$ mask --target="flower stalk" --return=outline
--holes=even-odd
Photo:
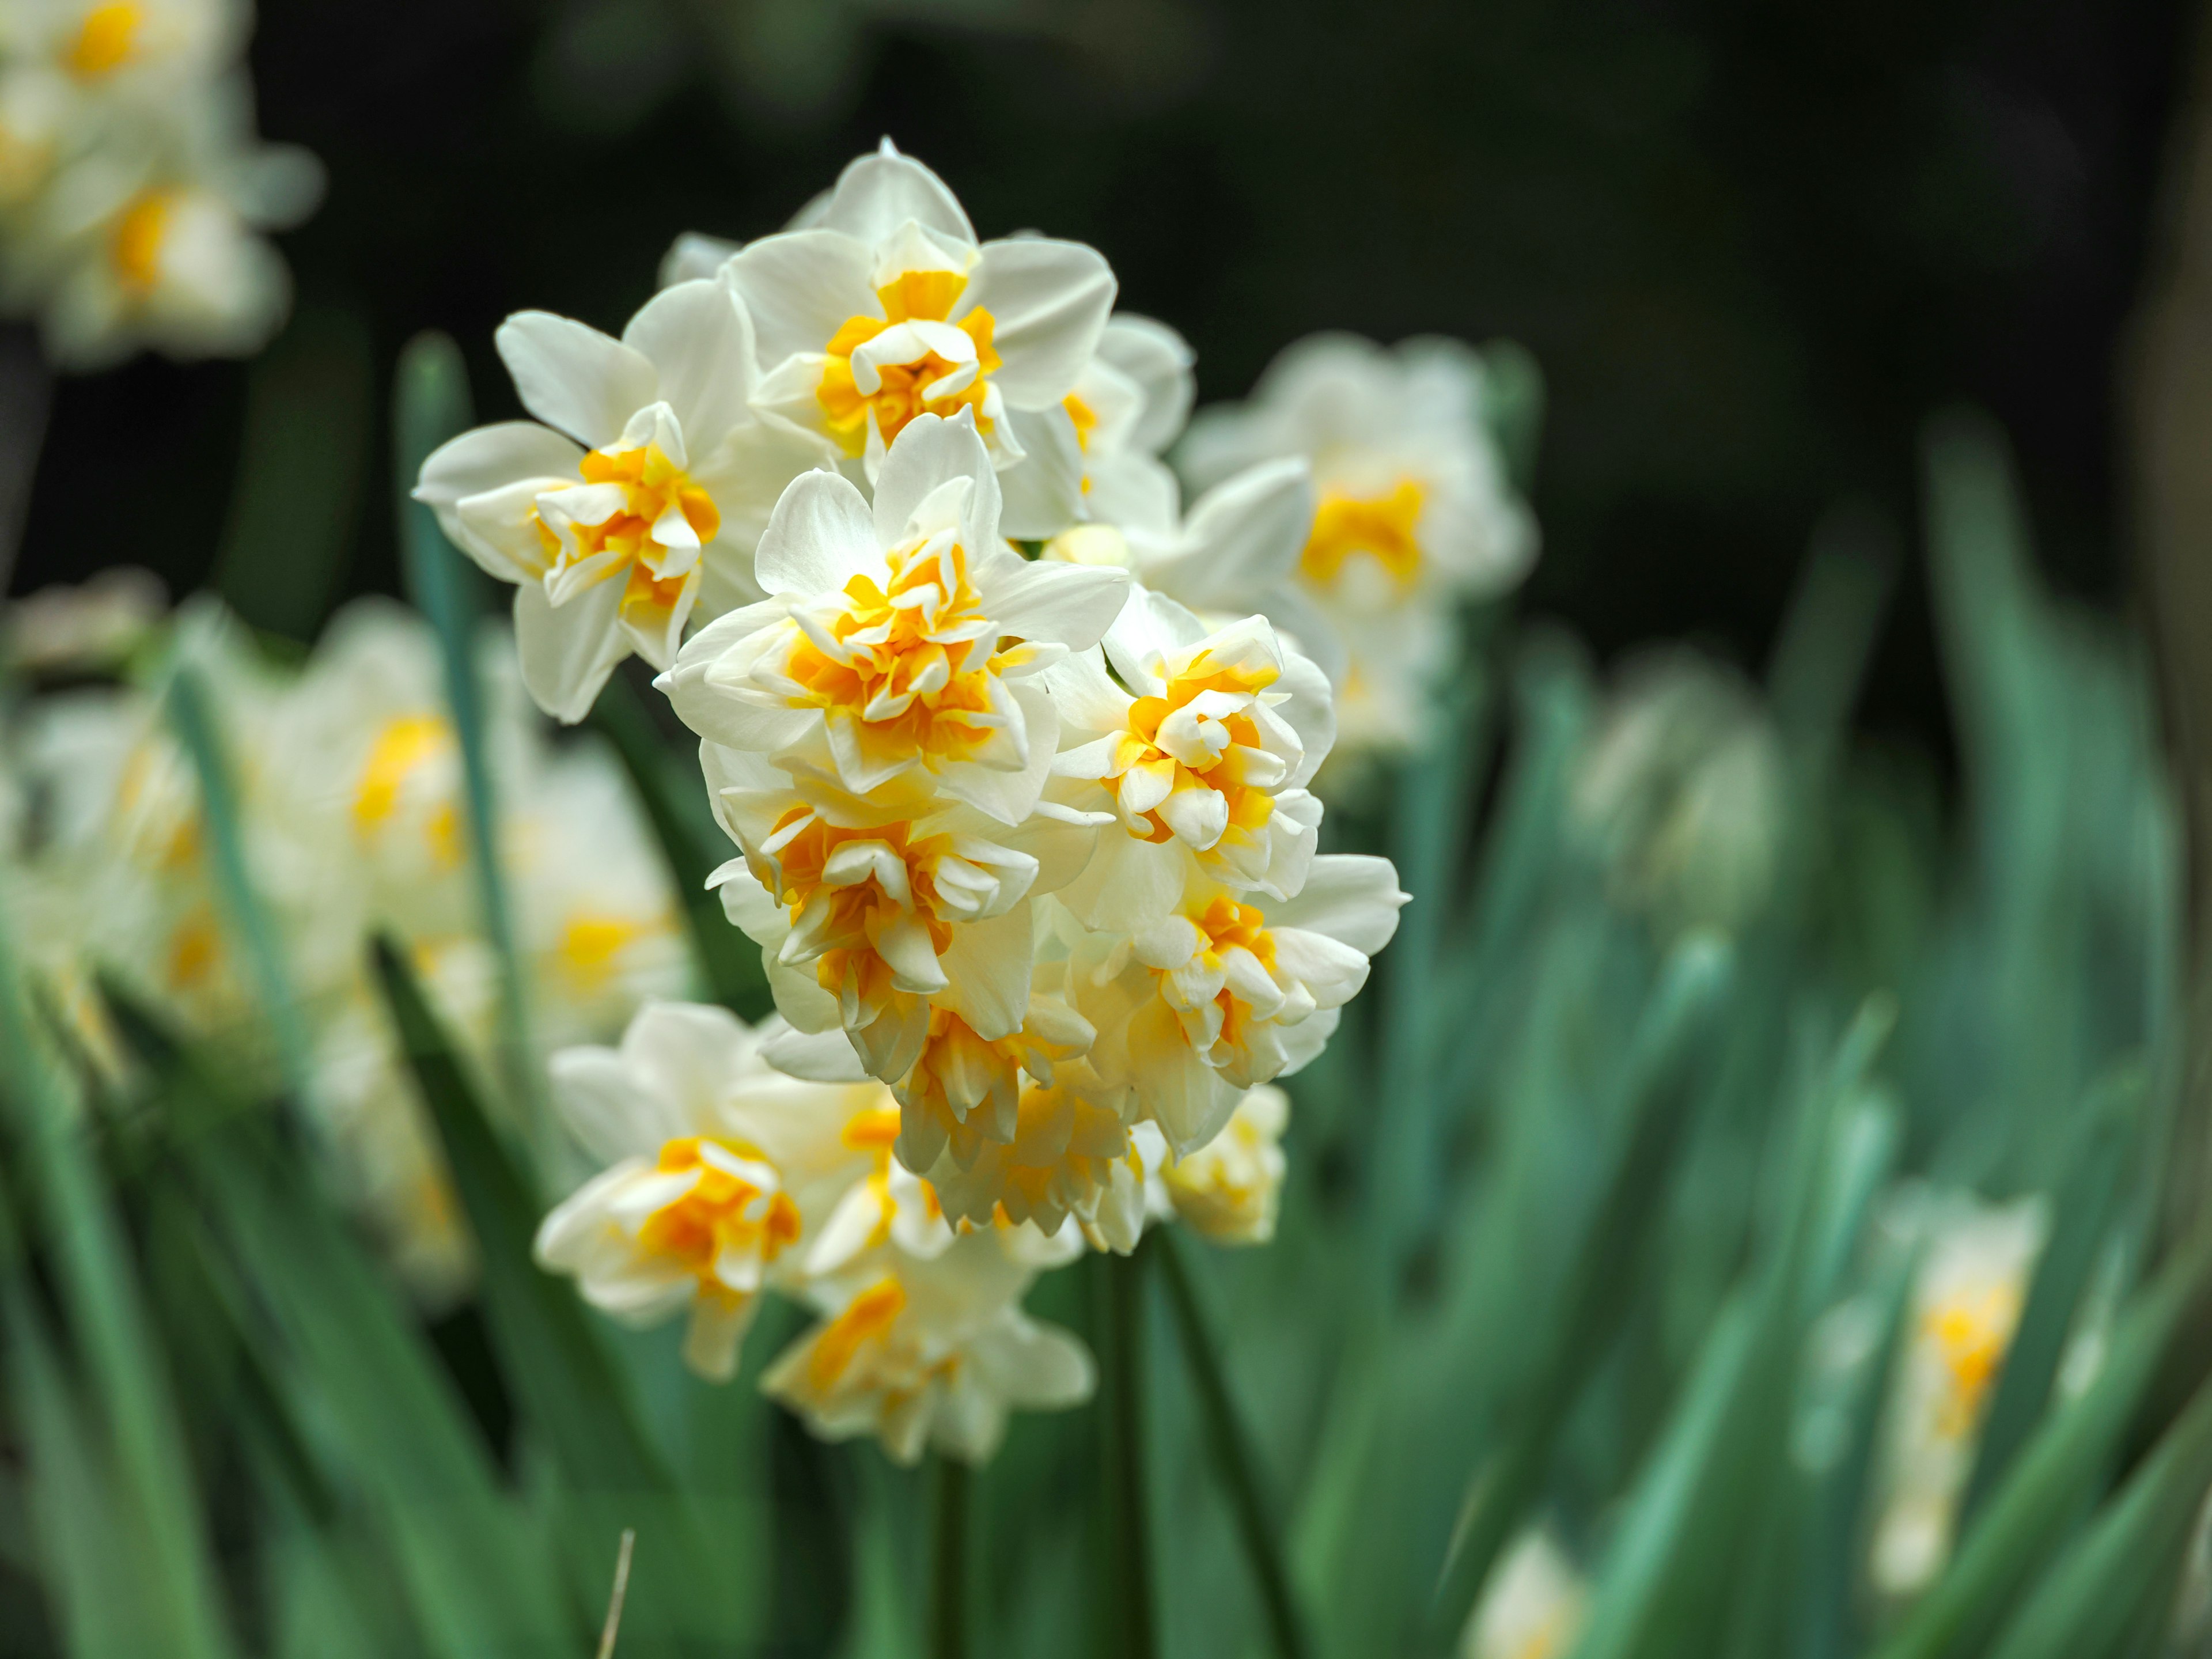
[[[969,1464],[957,1457],[940,1455],[937,1460],[933,1523],[928,1620],[930,1659],[963,1659],[968,1650],[967,1589],[971,1472]]]
[[[1107,1255],[1100,1262],[1101,1304],[1097,1334],[1102,1378],[1101,1445],[1104,1468],[1102,1485],[1106,1534],[1100,1625],[1107,1637],[1105,1651],[1115,1659],[1152,1659],[1156,1648],[1146,1457],[1143,1333],[1145,1273],[1150,1252],[1141,1246],[1130,1256]]]

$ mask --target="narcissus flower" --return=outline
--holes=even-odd
[[[1389,860],[1359,854],[1316,857],[1298,894],[1280,902],[1194,881],[1169,915],[1131,936],[1079,933],[1073,942],[1066,978],[1072,1001],[1099,1031],[1090,1058],[1103,1079],[1133,1087],[1142,1115],[1158,1123],[1178,1158],[1203,1146],[1221,1130],[1245,1090],[1297,1070],[1317,1054],[1337,1024],[1339,1009],[1363,988],[1370,958],[1395,934],[1399,908],[1407,902]]]
[[[1009,825],[1021,823],[1034,807],[1058,738],[1052,701],[1036,675],[1097,642],[1121,606],[1127,580],[1121,572],[1026,562],[1000,538],[1000,488],[969,412],[951,422],[925,415],[904,427],[878,477],[872,506],[849,482],[830,473],[797,478],[778,502],[760,544],[756,574],[772,597],[716,620],[686,645],[662,684],[684,722],[715,744],[769,757],[789,770],[822,773],[854,797],[874,795],[897,780],[907,794],[940,792]]]
[[[1484,370],[1479,356],[1455,342],[1419,338],[1389,350],[1348,335],[1318,335],[1290,347],[1268,368],[1248,404],[1201,411],[1179,453],[1186,474],[1197,484],[1213,483],[1265,459],[1301,455],[1311,464],[1319,506],[1298,565],[1297,581],[1336,635],[1334,647],[1307,640],[1307,649],[1328,661],[1340,653],[1339,730],[1348,749],[1400,749],[1419,739],[1431,685],[1454,655],[1452,601],[1499,593],[1523,576],[1535,552],[1534,525],[1507,485],[1498,450],[1484,422]]]
[[[1053,434],[1062,459],[1078,455],[1073,418],[1064,404],[1097,346],[1116,289],[1110,270],[1094,249],[1031,235],[981,244],[957,200],[936,175],[885,143],[879,152],[849,164],[832,191],[801,214],[789,230],[746,243],[725,266],[756,320],[763,377],[756,398],[764,410],[832,441],[873,480],[898,435],[919,416],[969,413],[996,467],[1015,467],[1029,454],[1010,416],[1032,416]],[[1021,494],[1025,508],[1036,495],[1038,521],[1010,523],[1010,534],[1049,536],[1077,516],[1080,466],[1064,467],[1060,488]]]
[[[1194,395],[1194,353],[1176,331],[1150,319],[1122,312],[1108,319],[1093,355],[1060,405],[1066,424],[1048,411],[1015,410],[1009,418],[1035,460],[1007,473],[1010,518],[1030,535],[1064,526],[1075,518],[1157,535],[1171,532],[1178,515],[1179,486],[1160,455],[1182,431]]]
[[[1248,1091],[1237,1103],[1226,1125],[1210,1142],[1164,1168],[1163,1180],[1178,1217],[1216,1243],[1245,1245],[1265,1243],[1273,1237],[1286,1163],[1279,1143],[1288,1123],[1290,1103],[1283,1091],[1263,1084]]]
[[[1047,672],[1069,746],[1054,762],[1069,805],[1114,813],[1121,833],[1106,832],[1069,905],[1091,927],[1132,928],[1162,916],[1183,896],[1190,862],[1205,878],[1281,898],[1298,890],[1314,854],[1322,809],[1304,787],[1325,758],[1334,736],[1328,681],[1313,663],[1283,646],[1266,620],[1254,617],[1213,631],[1175,601],[1139,589],[1108,632],[1101,655],[1083,653]]]
[[[518,586],[514,613],[524,680],[539,706],[564,722],[581,720],[615,665],[634,650],[659,669],[673,661],[686,623],[703,596],[716,608],[755,597],[750,556],[770,506],[793,476],[830,459],[828,447],[755,416],[748,400],[754,381],[753,324],[726,282],[697,281],[663,290],[633,318],[619,340],[549,313],[521,312],[501,325],[496,341],[524,404],[538,419],[474,429],[442,447],[425,461],[416,495],[435,510],[445,533],[493,575]]]
[[[739,1342],[772,1269],[801,1240],[804,1218],[781,1167],[793,1131],[745,1088],[762,1072],[755,1036],[724,1010],[693,1005],[660,1004],[640,1011],[617,1049],[574,1048],[556,1054],[551,1068],[556,1106],[579,1141],[609,1166],[546,1216],[537,1237],[537,1256],[546,1267],[576,1276],[582,1295],[596,1307],[635,1323],[653,1324],[681,1310],[690,1312],[685,1360],[700,1375],[719,1381],[733,1375]]]
[[[1459,1649],[1461,1659],[1567,1659],[1582,1632],[1589,1612],[1589,1588],[1585,1579],[1547,1529],[1533,1528],[1522,1534],[1504,1553],[1466,1628]]]
[[[888,1255],[842,1278],[811,1285],[809,1295],[827,1317],[774,1362],[763,1378],[763,1389],[801,1413],[815,1433],[833,1441],[872,1434],[894,1460],[912,1465],[927,1447],[969,1462],[982,1462],[997,1449],[1011,1409],[1060,1409],[1087,1399],[1096,1382],[1090,1355],[1071,1334],[1028,1319],[1018,1304],[1035,1272],[994,1229],[967,1234],[931,1261]]]

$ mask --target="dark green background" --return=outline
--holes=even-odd
[[[771,228],[884,131],[946,175],[986,236],[1029,226],[1096,242],[1119,270],[1124,303],[1176,324],[1197,346],[1203,397],[1237,396],[1279,345],[1316,327],[1518,337],[1544,364],[1553,397],[1536,495],[1547,543],[1528,605],[1568,620],[1608,655],[1642,638],[1692,633],[1757,665],[1813,524],[1856,494],[1911,525],[1916,428],[1929,409],[1964,398],[1991,408],[2014,435],[2045,558],[2063,584],[2112,603],[2124,599],[2114,415],[2119,343],[2141,280],[2185,27],[2169,4],[1229,4],[1187,0],[1021,7],[1018,34],[911,19],[873,25],[825,95],[772,64],[744,87],[715,74],[704,0],[600,0],[548,7],[489,0],[281,0],[265,8],[252,53],[265,132],[314,149],[331,175],[321,213],[283,243],[299,278],[303,319],[259,372],[254,489],[234,514],[250,371],[147,362],[61,388],[16,578],[18,591],[128,559],[194,586],[229,542],[227,586],[257,621],[302,632],[343,592],[395,586],[381,393],[394,352],[419,327],[449,329],[467,350],[486,414],[513,410],[489,337],[506,311],[541,305],[614,329],[646,295],[669,237],[686,227],[746,236]],[[1869,694],[1871,721],[1945,742],[1924,604],[1910,572]],[[327,589],[308,568],[335,556],[341,574]]]

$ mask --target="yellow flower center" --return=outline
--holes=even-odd
[[[1330,491],[1321,498],[1310,538],[1301,558],[1301,570],[1308,580],[1322,587],[1334,585],[1354,555],[1372,557],[1401,589],[1410,589],[1419,577],[1422,555],[1415,531],[1425,499],[1420,484],[1407,478],[1384,495],[1364,498]]]
[[[1064,398],[1063,404],[1071,419],[1079,449],[1087,453],[1092,434],[1098,423],[1099,417],[1085,399],[1072,392]],[[1087,477],[1083,486],[1086,490],[1090,488]]]
[[[161,256],[165,244],[171,215],[171,202],[166,191],[143,192],[125,209],[115,225],[110,248],[112,264],[119,284],[131,296],[142,298],[155,287],[161,274]]]
[[[863,574],[846,585],[847,608],[828,625],[842,652],[832,655],[802,634],[795,642],[785,669],[804,690],[790,702],[852,718],[857,736],[872,759],[890,761],[919,755],[927,763],[963,757],[994,730],[990,678],[1008,659],[996,652],[1000,636],[986,615],[969,575],[968,550],[957,544],[943,549],[925,542],[889,555],[889,583],[882,587]]]
[[[826,1392],[835,1387],[851,1367],[863,1344],[887,1334],[906,1307],[906,1293],[896,1279],[885,1278],[859,1294],[820,1334],[808,1358],[807,1375],[810,1385],[816,1392]]]
[[[370,836],[393,817],[409,782],[424,765],[445,759],[456,750],[451,725],[441,715],[422,714],[400,715],[386,722],[375,737],[356,785],[350,813],[357,835]]]
[[[884,316],[854,315],[840,326],[823,349],[828,358],[816,393],[831,434],[849,455],[865,452],[870,415],[886,447],[918,414],[927,413],[950,417],[963,406],[973,411],[978,432],[988,433],[992,424],[984,409],[988,377],[1002,362],[993,346],[994,319],[988,310],[975,307],[952,325],[969,336],[974,349],[973,375],[964,386],[947,386],[966,366],[929,350],[906,362],[872,364],[869,372],[878,383],[874,391],[863,392],[853,362],[853,354],[889,330],[906,321],[945,322],[967,282],[963,274],[945,270],[909,270],[877,290]]]
[[[2001,1367],[2021,1309],[2019,1287],[2005,1282],[1947,1297],[1926,1315],[1923,1328],[1934,1343],[1950,1383],[1940,1408],[1938,1430],[1947,1438],[1962,1437],[1978,1423],[1983,1405]]]
[[[777,849],[777,866],[749,860],[756,877],[788,908],[796,926],[812,905],[828,906],[815,934],[829,943],[815,965],[819,983],[834,994],[850,988],[864,1006],[877,1006],[893,991],[892,970],[874,948],[884,928],[918,916],[940,957],[951,942],[951,926],[939,917],[932,864],[951,848],[949,836],[930,836],[914,841],[905,823],[855,830],[834,827],[816,817]],[[877,873],[843,885],[827,880],[829,861],[840,848],[854,842],[881,843],[904,863],[904,896],[887,889]],[[808,808],[793,806],[779,822],[777,833],[807,813]]]
[[[1218,754],[1196,767],[1161,747],[1161,724],[1206,691],[1218,691],[1241,696],[1256,695],[1279,678],[1273,667],[1217,664],[1209,652],[1200,655],[1167,684],[1164,695],[1139,697],[1131,704],[1127,730],[1118,738],[1107,787],[1120,799],[1132,780],[1145,780],[1149,795],[1198,784],[1224,795],[1228,807],[1227,840],[1253,834],[1266,825],[1274,811],[1272,794],[1245,781],[1245,750],[1259,750],[1261,738],[1249,713],[1232,712],[1219,719],[1230,742]],[[1157,844],[1170,839],[1174,833],[1156,806],[1139,814],[1125,811],[1125,824],[1132,835]]]
[[[757,1253],[764,1262],[772,1261],[800,1236],[800,1214],[787,1193],[769,1190],[703,1157],[702,1146],[711,1145],[736,1158],[757,1163],[760,1154],[751,1147],[717,1139],[694,1136],[673,1139],[662,1146],[656,1167],[668,1172],[696,1171],[694,1184],[684,1194],[650,1214],[639,1230],[639,1245],[647,1252],[673,1258],[707,1285],[720,1286],[714,1272],[715,1261],[726,1251]]]
[[[1191,918],[1206,938],[1198,954],[1208,969],[1219,969],[1224,954],[1233,947],[1245,950],[1272,974],[1276,960],[1275,945],[1262,910],[1224,896],[1212,898],[1202,911]],[[1242,1048],[1246,1041],[1249,1007],[1226,986],[1213,999],[1222,1012],[1221,1039],[1234,1048]]]
[[[587,915],[572,916],[563,927],[555,954],[561,968],[574,988],[587,994],[603,988],[612,975],[618,956],[631,945],[655,930],[652,924],[623,916]]]
[[[86,13],[77,36],[64,57],[66,66],[79,79],[88,81],[102,78],[124,64],[133,53],[144,19],[143,7],[134,3],[117,3],[98,4]]]
[[[659,571],[668,550],[654,538],[653,529],[671,510],[678,510],[702,547],[720,533],[720,513],[711,496],[654,443],[626,451],[592,450],[580,460],[580,475],[584,484],[615,484],[623,490],[624,505],[598,523],[568,522],[564,533],[548,525],[535,508],[532,514],[550,570],[567,568],[612,556],[594,581],[624,576],[627,585],[622,607],[625,619],[651,628],[653,617],[665,617],[680,599],[688,572],[664,578]]]

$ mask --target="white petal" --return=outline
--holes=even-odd
[[[1131,589],[1127,573],[1109,567],[1071,565],[1054,561],[1017,562],[1010,558],[1005,562],[993,562],[984,599],[992,616],[1004,631],[1027,640],[1056,642],[1076,653],[1097,644],[1122,609]]]
[[[1103,255],[1084,245],[1042,238],[1025,237],[988,242],[959,305],[963,313],[973,307],[988,309],[994,320],[993,342],[1004,363],[993,377],[1012,405],[1039,409],[1059,400],[1071,390],[1097,344],[1115,295],[1115,281]]]
[[[648,357],[657,371],[659,398],[669,404],[683,429],[688,450],[696,458],[718,446],[732,429],[750,419],[749,404],[755,370],[755,343],[750,319],[731,285],[716,279],[681,283],[664,289],[635,315],[624,331],[623,343]]]
[[[842,1029],[807,1034],[787,1027],[767,1037],[761,1048],[762,1057],[771,1066],[788,1076],[815,1083],[847,1084],[868,1081],[868,1074]]]
[[[727,271],[753,323],[761,364],[771,370],[793,355],[821,352],[839,327],[854,314],[881,315],[882,308],[872,289],[873,260],[868,246],[848,235],[829,230],[802,230],[771,235],[750,243],[731,260]]]
[[[713,1005],[654,1001],[641,1006],[624,1033],[621,1049],[630,1067],[660,1098],[680,1104],[686,1122],[679,1133],[712,1132],[720,1127],[713,1109],[735,1080],[751,1070],[757,1044],[751,1031],[729,1010]]]
[[[1312,530],[1316,501],[1308,466],[1301,457],[1261,464],[1225,481],[1200,498],[1189,512],[1176,556],[1148,573],[1148,578],[1188,605],[1201,610],[1248,612],[1260,609],[1266,596],[1291,578]]]
[[[1396,931],[1399,909],[1410,896],[1398,889],[1395,868],[1389,859],[1359,854],[1332,854],[1315,858],[1305,884],[1297,896],[1267,913],[1270,927],[1297,928],[1337,939],[1370,958],[1385,946]]]
[[[653,1158],[667,1138],[667,1115],[617,1051],[602,1048],[575,1048],[556,1052],[547,1062],[552,1102],[564,1125],[584,1148],[603,1164],[612,1165],[629,1158]]]
[[[1009,410],[1005,419],[1018,437],[1024,457],[999,475],[1004,498],[1001,521],[1002,534],[1017,540],[1047,540],[1065,532],[1084,514],[1084,455],[1065,405],[1055,404],[1042,410]]]
[[[433,507],[447,538],[470,552],[468,532],[460,523],[456,509],[458,501],[528,480],[558,478],[565,482],[576,480],[583,450],[571,440],[535,422],[514,421],[479,428],[454,438],[434,451],[422,465],[413,495]]]
[[[527,581],[517,589],[514,610],[517,652],[524,684],[542,711],[565,724],[575,724],[588,714],[601,688],[629,648],[617,617],[625,583],[617,579],[600,581],[558,608],[550,604],[541,584]]]
[[[875,484],[874,526],[877,537],[884,546],[894,545],[907,535],[918,510],[945,483],[962,479],[973,484],[962,528],[971,559],[977,559],[995,544],[1001,495],[988,453],[966,409],[953,420],[925,414],[915,417],[902,429],[884,459]]]
[[[828,198],[805,212],[806,222],[843,233],[873,246],[888,240],[909,221],[951,239],[973,245],[975,233],[955,195],[930,168],[889,147],[887,140],[884,148],[848,164]]]
[[[1176,331],[1152,319],[1127,312],[1112,315],[1101,335],[1097,349],[1099,357],[1133,381],[1144,393],[1144,407],[1128,441],[1139,449],[1158,455],[1177,436],[1188,418],[1196,388],[1192,373],[1195,353]]]
[[[1032,923],[1030,907],[1024,902],[1001,916],[954,928],[952,940],[939,963],[950,987],[939,1000],[962,1017],[983,1040],[993,1041],[1011,1035],[1021,1027],[1030,1000]]]
[[[510,316],[495,332],[495,345],[514,380],[522,404],[542,421],[595,449],[616,441],[635,411],[655,400],[654,365],[640,352],[581,323],[544,312],[526,311]]]
[[[884,566],[866,501],[853,483],[836,473],[809,471],[795,478],[785,490],[763,533],[755,556],[755,579],[769,593],[814,597],[839,591],[856,574],[880,574]]]
[[[695,1374],[709,1382],[726,1382],[735,1375],[740,1342],[758,1309],[757,1297],[733,1297],[708,1294],[696,1298],[683,1350],[684,1363]]]

